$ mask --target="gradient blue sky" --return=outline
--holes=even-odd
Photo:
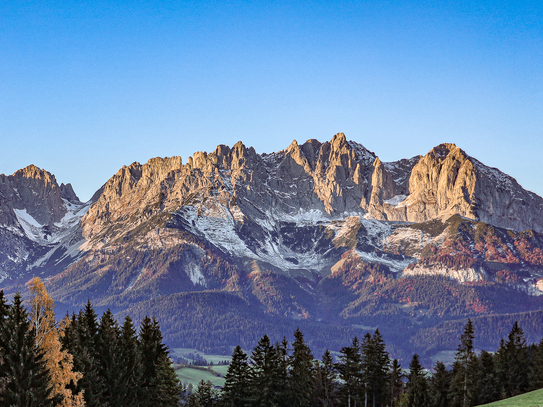
[[[212,151],[217,144],[232,145],[239,140],[263,153],[285,149],[293,139],[302,142],[312,137],[325,142],[340,131],[388,161],[424,154],[438,143],[453,142],[478,159],[515,177],[525,187],[543,196],[543,1],[436,2],[392,1],[267,1],[168,2],[164,1],[5,1],[0,2],[0,173],[9,174],[32,163],[55,174],[59,182],[70,183],[84,201],[123,165],[157,156],[181,155],[184,163],[194,151]]]

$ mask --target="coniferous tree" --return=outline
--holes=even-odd
[[[390,377],[389,387],[390,391],[389,396],[390,406],[394,407],[399,406],[401,396],[404,390],[404,375],[400,364],[398,360],[394,359],[391,364]]]
[[[135,328],[130,317],[126,315],[119,338],[119,380],[120,382],[119,391],[115,402],[120,401],[125,404],[117,404],[119,405],[138,406],[140,399],[140,390],[139,386],[141,371],[141,358],[138,350],[139,344]]]
[[[294,334],[295,340],[292,344],[293,348],[293,353],[289,360],[290,370],[289,382],[290,392],[290,405],[294,407],[307,407],[311,406],[312,391],[314,384],[314,365],[312,352],[305,342],[301,331],[297,328]]]
[[[272,345],[268,336],[264,335],[260,340],[252,352],[251,359],[252,361],[250,373],[251,371],[250,387],[253,398],[250,406],[259,407],[272,407],[279,406],[280,401],[283,397],[285,392],[283,385],[284,381],[283,364],[277,346]]]
[[[155,317],[152,318],[146,317],[141,322],[139,341],[140,345],[141,375],[140,387],[141,391],[140,405],[147,407],[162,407],[177,406],[181,397],[182,389],[171,364],[169,359],[167,346],[163,343],[163,339],[158,322]]]
[[[118,397],[122,391],[122,378],[121,369],[122,367],[120,358],[121,354],[121,350],[119,344],[120,329],[109,308],[102,316],[98,327],[97,344],[97,360],[99,368],[99,372],[104,384],[104,390],[102,396],[102,403],[109,405],[111,407],[120,407],[125,405],[123,400]]]
[[[339,357],[340,361],[337,365],[337,369],[339,373],[340,378],[343,382],[340,392],[340,398],[342,405],[349,407],[360,405],[362,384],[362,378],[361,374],[362,368],[362,359],[360,351],[361,347],[356,335],[353,339],[351,346],[342,348]]]
[[[508,336],[507,342],[502,341],[496,355],[496,359],[498,370],[498,377],[501,385],[503,398],[513,397],[522,393],[528,389],[528,375],[529,357],[524,334],[517,321],[515,322]]]
[[[451,397],[451,405],[454,407],[470,407],[476,404],[477,400],[477,390],[478,362],[473,348],[474,332],[472,321],[470,318],[464,328],[464,332],[461,337],[459,346],[455,355],[455,361],[453,365],[450,393]]]
[[[285,336],[282,341],[275,344],[276,351],[279,357],[279,388],[283,390],[277,394],[277,401],[278,405],[288,405],[292,403],[291,381],[289,379],[289,371],[290,367],[289,362],[289,353],[288,342]]]
[[[322,363],[315,363],[315,376],[313,392],[313,404],[324,407],[333,407],[338,405],[339,387],[337,380],[337,371],[331,354],[329,350],[326,350],[322,358]]]
[[[242,348],[238,345],[233,351],[232,358],[225,377],[225,383],[222,392],[222,400],[224,405],[228,407],[248,407],[250,404],[251,396],[248,384],[249,380],[250,370],[247,354],[243,352]]]
[[[6,318],[0,326],[0,347],[3,351],[4,362],[2,366],[2,376],[9,378],[0,396],[0,405],[5,406],[46,407],[58,405],[59,400],[51,397],[52,387],[50,381],[50,375],[43,357],[43,353],[36,345],[36,338],[35,331],[31,328],[28,315],[22,304],[21,296],[17,293],[14,298],[13,304],[9,307]]]
[[[531,390],[535,390],[543,388],[543,338],[537,345],[534,346],[531,360],[529,374],[529,386]]]
[[[208,407],[212,407],[217,405],[218,401],[218,397],[217,393],[214,389],[211,381],[207,381],[201,380],[195,392],[191,394],[189,404],[189,406]]]
[[[448,407],[449,405],[448,395],[451,377],[451,372],[448,371],[445,366],[441,361],[438,361],[434,368],[434,372],[430,379],[429,384],[429,389],[431,405],[434,407]]]
[[[186,391],[180,383],[179,379],[172,365],[170,358],[166,355],[162,355],[158,363],[157,370],[157,375],[154,381],[154,387],[156,390],[156,394],[154,394],[156,406],[165,407],[171,407],[178,406],[180,402],[185,398]],[[217,395],[213,396],[216,400]]]
[[[87,407],[100,407],[104,404],[102,401],[102,396],[105,386],[103,378],[100,374],[100,370],[98,340],[98,327],[97,316],[91,303],[88,300],[84,310],[79,312],[76,318],[72,318],[71,332],[67,332],[70,338],[66,340],[65,344],[71,344],[72,348],[67,348],[70,353],[74,356],[74,368],[83,374],[75,389],[77,393],[82,392]]]
[[[372,338],[369,333],[364,338],[362,345],[362,371],[365,388],[365,404],[369,405],[371,400],[371,405],[374,407],[387,404],[390,359],[385,349],[385,343],[378,329],[377,329]]]
[[[493,355],[488,352],[483,350],[479,356],[479,363],[480,371],[478,389],[478,402],[481,404],[486,404],[498,400],[499,396],[498,380],[496,372],[496,368]]]
[[[421,407],[429,405],[428,388],[428,383],[424,372],[419,360],[418,354],[414,354],[411,362],[409,366],[409,370],[408,381],[406,385],[406,407]]]

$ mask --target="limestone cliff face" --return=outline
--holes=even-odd
[[[8,176],[0,174],[0,282],[14,274],[19,275],[34,264],[45,264],[52,254],[54,250],[71,239],[72,232],[77,228],[79,219],[75,214],[84,206],[76,196],[70,184],[58,184],[53,174],[31,165]]]
[[[340,218],[353,213],[381,220],[422,222],[437,218],[446,219],[454,214],[517,230],[532,229],[543,232],[543,199],[522,189],[515,180],[497,170],[486,167],[453,144],[443,144],[436,147],[423,157],[419,156],[385,164],[373,153],[339,133],[328,142],[309,140],[300,146],[295,140],[285,151],[260,155],[240,142],[232,147],[221,145],[212,153],[196,152],[184,166],[179,157],[153,159],[143,165],[136,163],[123,168],[104,185],[100,195],[83,220],[83,235],[93,244],[101,245],[121,235],[156,213],[178,211],[185,207],[198,208],[198,214],[243,223],[247,218],[260,223],[314,211],[329,219]]]
[[[63,195],[69,196],[73,191],[70,186],[58,185],[54,175],[33,165],[30,165],[16,172],[10,176],[0,175],[0,193],[2,197],[2,204],[5,205],[1,214],[2,220],[10,224],[14,225],[13,216],[13,211],[7,208],[14,209],[25,210],[37,221],[42,224],[51,224],[60,220],[66,214],[66,209],[62,202]]]
[[[383,219],[416,222],[422,222],[437,218],[444,219],[456,214],[471,219],[519,231],[530,229],[543,232],[543,199],[535,194],[525,190],[511,177],[494,168],[487,167],[453,144],[441,144],[417,161],[410,171],[408,189],[400,192],[401,187],[386,177],[386,167],[380,166],[374,171],[374,181],[375,189],[369,209],[370,214],[379,219]],[[394,200],[388,198],[394,194],[401,199]]]
[[[438,219],[445,220],[455,215],[519,231],[530,229],[543,232],[543,199],[521,188],[515,180],[497,170],[485,166],[451,143],[439,145],[425,155],[392,162],[383,162],[360,144],[347,140],[344,134],[338,133],[329,141],[309,140],[302,144],[294,140],[286,150],[263,155],[239,142],[231,147],[220,145],[212,153],[196,152],[183,164],[180,157],[154,158],[144,164],[134,163],[121,169],[97,192],[87,207],[81,204],[70,185],[58,185],[53,175],[34,166],[30,166],[10,176],[0,175],[0,227],[7,254],[1,259],[5,264],[25,257],[24,267],[36,267],[27,259],[46,258],[61,240],[65,250],[76,257],[94,250],[114,250],[130,241],[139,228],[151,228],[171,222],[235,259],[262,262],[282,270],[308,270],[325,273],[336,260],[329,257],[339,249],[331,243],[337,231],[332,222],[344,222],[350,216],[379,221],[423,222]],[[367,232],[388,230],[386,224],[371,223]],[[369,253],[381,244],[375,236],[367,239]],[[32,243],[20,244],[16,239],[27,239]]]

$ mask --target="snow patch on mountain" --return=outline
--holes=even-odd
[[[392,198],[388,200],[384,201],[384,203],[394,206],[397,206],[407,198],[407,196],[405,195],[397,195]]]

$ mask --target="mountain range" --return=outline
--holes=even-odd
[[[499,333],[510,328],[505,321],[524,320],[527,338],[538,341],[543,334],[543,198],[522,188],[513,178],[476,160],[454,144],[440,144],[425,155],[384,163],[374,153],[339,132],[329,141],[292,142],[285,150],[263,155],[239,142],[231,147],[219,145],[213,153],[196,152],[184,165],[180,157],[154,158],[144,164],[134,163],[119,170],[85,203],[79,201],[70,184],[58,184],[53,174],[31,165],[8,176],[0,174],[0,287],[9,292],[25,289],[23,285],[32,275],[42,277],[61,311],[79,309],[88,299],[98,308],[110,308],[120,317],[129,313],[137,319],[152,312],[161,318],[166,338],[171,345],[228,352],[238,342],[249,349],[264,332],[278,339],[300,326],[314,347],[341,347],[368,329],[379,328],[398,356],[416,350],[428,359],[438,351],[451,350],[450,335],[455,322],[471,317],[480,331],[478,346],[498,347]]]

